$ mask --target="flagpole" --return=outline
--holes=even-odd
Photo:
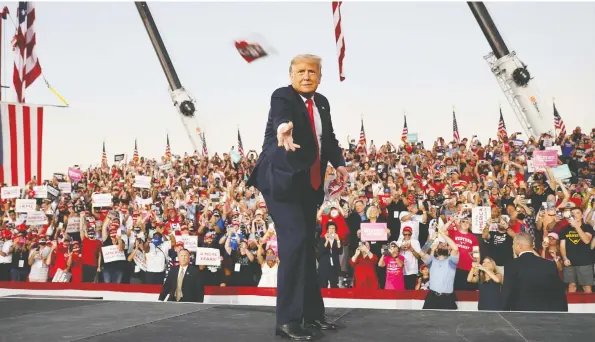
[[[554,143],[557,139],[557,133],[556,128],[554,123],[554,131],[553,129],[554,135]],[[552,97],[553,106],[552,108],[556,107],[555,106],[555,97]]]

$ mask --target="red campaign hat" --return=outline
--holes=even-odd
[[[180,241],[177,241],[175,245],[176,247],[181,246],[179,247],[184,247],[184,242]]]
[[[404,227],[403,230],[403,232],[407,232],[412,233],[412,228],[407,226],[408,227]]]

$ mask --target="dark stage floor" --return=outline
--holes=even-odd
[[[115,302],[96,300],[65,300],[9,298],[0,298],[0,328],[2,341],[125,341],[129,342],[206,341],[224,342],[229,341],[282,341],[274,336],[273,329],[275,317],[273,307],[233,306],[194,304],[131,302]],[[479,341],[483,342],[544,341],[568,341],[579,342],[592,340],[595,332],[595,314],[569,314],[454,312],[395,310],[327,309],[327,316],[342,328],[337,332],[327,332],[319,336],[318,341],[362,341]]]

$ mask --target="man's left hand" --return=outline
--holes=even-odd
[[[335,170],[337,171],[337,175],[339,179],[340,182],[345,183],[349,180],[349,174],[345,167],[344,166],[340,166]]]

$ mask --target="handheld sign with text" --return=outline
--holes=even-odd
[[[78,169],[74,168],[69,168],[68,171],[68,176],[71,180],[78,181],[82,180],[83,176],[82,171]]]
[[[534,151],[532,159],[534,167],[553,167],[557,166],[558,158],[558,152],[555,150],[544,150],[542,151]]]
[[[387,223],[361,223],[361,241],[365,242],[372,241],[387,241],[388,239],[387,233],[386,231],[387,227]]]
[[[219,249],[199,247],[196,251],[196,265],[215,266],[220,266],[221,262],[221,258]]]
[[[177,236],[175,240],[180,241],[184,243],[184,248],[190,250],[188,251],[193,252],[197,250],[198,242],[198,236],[195,236],[184,235],[180,236]]]
[[[15,211],[19,213],[24,213],[32,211],[35,211],[36,207],[36,200],[34,199],[16,199]]]
[[[1,190],[1,195],[2,199],[14,199],[20,197],[20,188],[17,186],[13,186],[11,187],[3,187]]]
[[[92,194],[93,207],[111,207],[112,205],[112,195],[110,194],[94,194],[93,196]]]
[[[102,247],[102,249],[103,259],[105,263],[108,263],[116,261],[123,261],[125,260],[125,256],[124,251],[120,251],[119,246],[115,245],[110,245],[112,246],[108,246]]]
[[[27,213],[26,220],[26,225],[41,225],[48,224],[48,220],[46,214],[42,211],[31,211]]]
[[[79,232],[80,230],[80,217],[70,217],[68,220],[67,225],[66,232],[70,234]]]
[[[472,207],[472,232],[475,234],[481,234],[491,215],[491,208],[486,206],[484,207]]]

